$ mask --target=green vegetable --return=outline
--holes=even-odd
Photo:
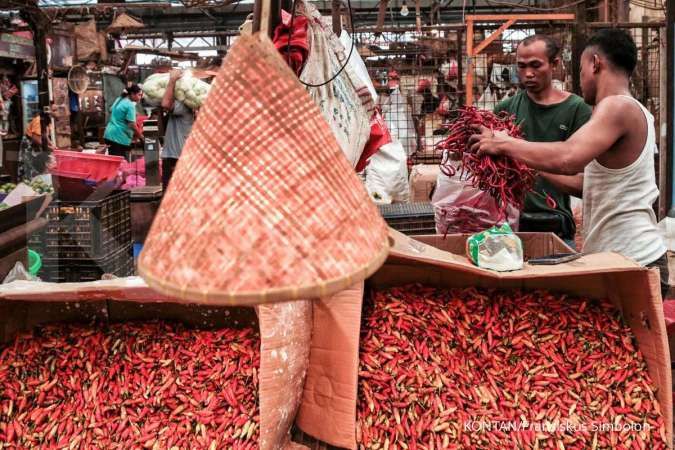
[[[176,83],[174,93],[175,99],[182,102],[191,109],[195,109],[201,107],[205,101],[211,86],[207,83],[192,76],[191,72],[187,71],[183,75]],[[150,104],[159,105],[164,95],[169,79],[168,73],[150,75],[143,83],[143,89],[146,101]]]

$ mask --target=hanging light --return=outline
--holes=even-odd
[[[409,10],[407,6],[406,0],[403,0],[402,6],[400,11],[400,15],[404,17],[408,16],[409,14]]]

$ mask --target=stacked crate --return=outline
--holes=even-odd
[[[99,200],[74,201],[56,200],[50,205],[46,215],[49,222],[41,236],[40,250],[43,256],[43,264],[40,276],[44,281],[59,282],[79,282],[99,280],[104,273],[121,277],[133,275],[133,264],[131,238],[130,191],[118,190]]]
[[[380,213],[390,227],[407,235],[415,235],[436,234],[434,210],[432,205],[427,202],[420,202],[418,203],[398,203],[378,205]]]

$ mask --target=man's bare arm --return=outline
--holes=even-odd
[[[168,111],[172,110],[174,106],[174,93],[175,85],[177,81],[180,77],[182,73],[180,70],[171,70],[168,83],[163,97],[161,103],[162,108]]]
[[[560,191],[567,194],[573,195],[580,198],[583,192],[583,172],[572,176],[566,175],[557,175],[544,172],[540,172],[539,175],[540,176],[555,186]]]

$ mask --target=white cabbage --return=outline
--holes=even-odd
[[[192,76],[191,72],[187,71],[177,81],[175,85],[174,94],[175,99],[182,102],[191,109],[195,109],[201,107],[204,103],[211,87],[208,83]],[[149,76],[145,81],[142,88],[144,92],[146,103],[153,105],[159,105],[165,93],[169,80],[169,73],[162,73]]]

